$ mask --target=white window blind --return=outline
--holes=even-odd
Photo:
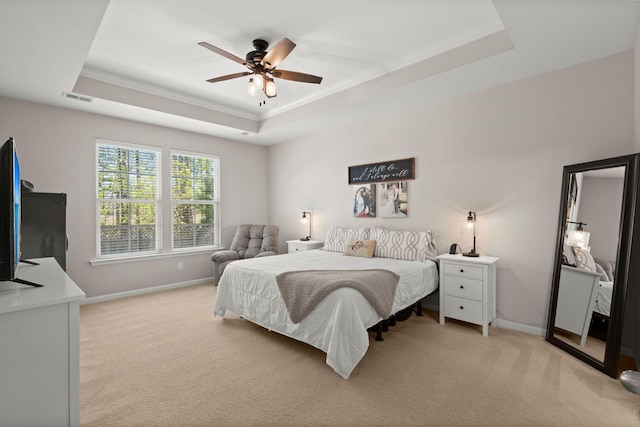
[[[152,147],[144,147],[98,140],[97,147],[97,207],[99,219],[98,224],[98,254],[104,256],[122,254],[158,252],[160,248],[159,216],[160,212],[160,181],[159,176],[160,150]]]
[[[219,204],[218,195],[219,160],[217,157],[184,152],[172,151],[171,160],[171,188],[173,221],[172,222],[172,243],[173,249],[201,248],[218,244],[218,208]]]

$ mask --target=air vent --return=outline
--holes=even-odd
[[[72,99],[90,103],[93,102],[94,98],[78,94],[67,92],[63,92],[62,94],[64,97]]]

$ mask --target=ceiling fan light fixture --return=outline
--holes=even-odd
[[[322,77],[312,75],[294,71],[276,70],[277,66],[288,56],[296,45],[290,40],[285,38],[278,42],[269,52],[265,51],[270,44],[263,39],[255,39],[253,43],[255,50],[246,54],[246,60],[223,50],[206,42],[199,42],[198,44],[222,56],[246,67],[248,71],[230,74],[205,80],[209,83],[214,83],[251,75],[247,89],[248,94],[252,96],[264,94],[267,98],[276,97],[276,86],[273,77],[293,81],[320,84]],[[264,98],[259,104],[264,106]]]
[[[274,80],[270,78],[267,77],[265,87],[265,93],[268,97],[272,97],[276,96],[276,85]]]
[[[262,75],[260,74],[255,74],[253,78],[253,83],[257,91],[258,90],[263,90],[264,79]]]
[[[254,83],[254,79],[252,78],[250,78],[248,86],[248,94],[251,96],[256,96],[258,92]]]

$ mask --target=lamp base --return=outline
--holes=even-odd
[[[462,253],[463,256],[472,257],[479,257],[479,255],[478,253],[474,251],[469,251],[471,252]]]
[[[308,241],[310,240],[310,236],[304,238],[300,238],[300,241]]]

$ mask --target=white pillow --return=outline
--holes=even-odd
[[[331,227],[328,231],[323,248],[325,251],[338,252],[343,253],[348,242],[352,240],[368,240],[370,237],[370,228],[355,228]]]
[[[437,255],[437,250],[433,239],[431,231],[401,231],[387,230],[381,227],[376,227],[372,230],[371,239],[376,240],[376,247],[373,256],[395,259],[414,261],[421,261],[427,259],[434,259]]]

